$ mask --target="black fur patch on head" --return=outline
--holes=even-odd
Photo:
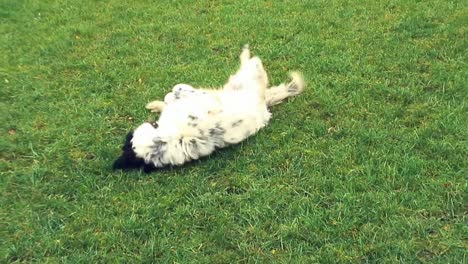
[[[143,171],[146,173],[151,173],[151,172],[156,170],[156,167],[152,164],[145,164],[143,167]]]
[[[136,154],[132,148],[132,144],[131,141],[133,137],[133,131],[130,131],[127,135],[122,150],[123,152],[119,158],[114,162],[113,167],[114,171],[119,169],[122,170],[139,169],[143,168],[144,172],[149,173],[155,168],[153,164],[146,164],[143,159],[136,156]]]

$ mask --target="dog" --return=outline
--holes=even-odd
[[[250,50],[246,44],[240,55],[240,68],[235,74],[230,76],[227,83],[220,89],[209,89],[195,88],[187,84],[178,84],[173,87],[172,91],[165,96],[164,101],[154,101],[147,104],[146,108],[154,112],[160,112],[160,117],[156,123],[146,122],[127,134],[122,150],[122,154],[113,164],[113,169],[143,169],[146,173],[170,165],[180,165],[209,155],[217,149],[238,143],[253,135],[268,124],[271,117],[269,107],[279,104],[288,97],[299,95],[303,91],[305,83],[301,74],[295,71],[290,74],[291,82],[268,88],[268,77],[261,60],[257,57],[251,57]]]

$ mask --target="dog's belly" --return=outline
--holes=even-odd
[[[186,123],[188,118],[197,119],[205,119],[209,113],[217,111],[222,108],[220,104],[214,97],[208,96],[198,96],[196,97],[192,97],[180,99],[172,103],[167,105],[165,110],[162,112],[158,122],[159,125],[179,123]]]
[[[258,95],[254,89],[249,90],[244,89],[242,90],[222,91],[222,93],[216,93],[190,97],[180,99],[168,105],[162,113],[158,122],[158,130],[160,135],[175,138],[193,137],[202,138],[212,137],[215,142],[216,147],[224,147],[225,145],[236,144],[244,140],[248,137],[254,134],[268,123],[271,115],[268,110],[265,103],[258,98]]]
[[[258,112],[258,108],[265,104],[260,99],[256,91],[252,89],[243,89],[239,90],[233,90],[223,91],[219,96],[219,100],[223,107],[223,111],[227,113],[238,114],[252,114]]]

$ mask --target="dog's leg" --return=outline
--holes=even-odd
[[[240,66],[238,70],[237,70],[235,74],[231,75],[228,81],[224,86],[224,89],[237,90],[241,89],[242,88],[242,84],[243,74],[246,70],[245,70],[248,66],[249,61],[251,60],[251,56],[248,44],[245,44],[240,55],[239,56],[240,62]]]
[[[229,82],[224,86],[234,90],[246,89],[249,90],[254,89],[258,91],[259,98],[263,101],[265,100],[265,93],[267,88],[268,82],[268,77],[261,60],[257,57],[253,57],[246,62],[240,68],[236,74],[230,77]]]
[[[237,72],[233,75],[231,75],[228,81],[224,86],[224,90],[232,90],[251,89],[253,88],[258,89],[260,97],[264,99],[265,98],[264,94],[267,87],[268,81],[268,77],[263,67],[261,60],[257,56],[246,60],[246,57],[251,55],[245,55],[250,52],[244,51],[241,55],[241,66]]]
[[[146,106],[147,109],[151,110],[151,112],[162,112],[164,109],[166,105],[166,103],[161,101],[153,101],[149,103]]]
[[[254,57],[248,62],[253,65],[252,74],[256,84],[256,88],[258,89],[258,93],[261,100],[264,101],[266,98],[265,94],[266,94],[267,87],[268,83],[268,76],[263,66],[262,62],[259,57]]]
[[[301,74],[297,72],[292,72],[290,75],[292,80],[287,84],[284,83],[277,86],[272,87],[266,90],[266,103],[268,107],[281,103],[285,99],[289,97],[298,95],[298,94],[302,93],[303,89],[304,89],[305,83]]]

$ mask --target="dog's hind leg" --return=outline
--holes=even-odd
[[[247,67],[249,67],[249,63],[251,59],[251,56],[248,44],[245,44],[240,55],[239,56],[240,62],[240,66],[238,70],[237,70],[235,74],[231,75],[228,81],[224,86],[224,89],[237,90],[241,89],[242,87],[242,81],[244,73],[245,72]]]
[[[258,94],[261,99],[261,100],[265,100],[266,96],[265,96],[267,88],[268,82],[268,76],[264,68],[261,60],[258,57],[254,57],[249,60],[246,73],[245,80],[247,86],[253,87],[258,90]]]
[[[240,57],[241,68],[248,62],[251,57],[250,51],[249,49],[249,45],[247,44],[245,44],[239,57]]]
[[[285,99],[289,97],[298,95],[298,94],[302,93],[303,89],[304,89],[305,83],[301,74],[297,72],[292,72],[290,75],[292,80],[286,84],[284,83],[277,86],[272,87],[266,90],[266,103],[268,107],[281,103]]]

